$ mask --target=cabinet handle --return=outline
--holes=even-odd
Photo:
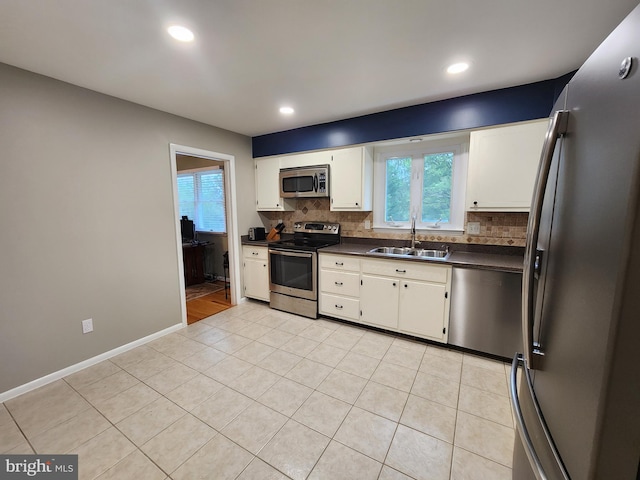
[[[407,288],[408,288],[408,284],[405,284],[404,287]]]
[[[335,265],[339,266],[343,266],[343,262],[337,262],[336,260]]]
[[[392,285],[393,285],[395,288],[396,284],[394,281]]]
[[[343,309],[343,306],[341,305],[335,304],[335,308],[338,309]]]
[[[257,252],[251,252],[253,253],[251,254],[256,256],[260,254]]]
[[[473,202],[474,207],[477,207],[478,206],[478,202],[476,201]]]
[[[341,286],[343,285],[343,282],[336,282],[338,281],[334,282],[336,284],[334,285]]]
[[[397,270],[394,270],[398,273],[406,273],[406,270],[395,269]]]

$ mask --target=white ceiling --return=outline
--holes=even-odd
[[[610,31],[634,8],[636,0],[179,0],[0,0],[0,61],[90,89],[251,136],[473,93],[553,78],[578,68]],[[177,23],[191,28],[197,37],[193,44],[179,44],[166,34],[167,26]],[[452,62],[468,60],[472,68],[455,78],[443,71]],[[278,106],[291,104],[297,112],[288,118],[278,114]]]

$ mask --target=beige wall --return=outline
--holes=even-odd
[[[239,196],[237,200],[238,230],[242,233],[259,220],[255,211],[254,174],[250,138],[161,112],[0,64],[0,223],[0,393],[181,322],[177,253],[169,142],[234,155]],[[80,321],[93,317],[94,332],[83,336]]]

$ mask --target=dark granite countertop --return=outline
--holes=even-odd
[[[267,247],[271,243],[273,243],[281,240],[281,239],[285,239],[292,238],[293,234],[282,233],[280,239],[270,241],[266,240],[257,240],[255,241],[249,240],[248,235],[241,235],[241,245],[262,246]]]
[[[427,262],[451,265],[457,267],[495,270],[522,273],[523,267],[524,247],[515,247],[476,245],[449,243],[451,252],[448,257],[443,259],[407,256],[402,256],[367,253],[373,248],[380,246],[409,246],[405,241],[370,238],[357,238],[343,237],[340,244],[320,249],[320,253],[328,253],[363,256],[373,258],[420,262]],[[245,234],[241,239],[241,245],[266,246],[278,240],[270,241],[264,240],[250,241]],[[417,248],[434,249],[439,249],[443,248],[443,243],[422,242]],[[283,239],[291,237],[291,234],[282,234]]]
[[[522,272],[523,266],[524,249],[520,247],[510,247],[471,245],[446,244],[450,247],[451,253],[445,259],[390,255],[368,253],[372,248],[389,245],[389,240],[377,239],[347,239],[343,237],[342,243],[338,245],[322,248],[319,253],[328,253],[363,256],[372,258],[419,262],[427,262],[451,265],[457,267],[496,270],[512,272]],[[442,248],[443,244],[429,244],[429,242],[422,242],[417,248]],[[395,246],[406,246],[400,241],[390,241]]]

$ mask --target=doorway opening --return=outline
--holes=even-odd
[[[224,310],[237,303],[239,277],[237,221],[235,190],[235,165],[233,156],[170,143],[177,249],[182,318],[183,324],[189,324]],[[185,226],[192,225],[193,231],[185,230]]]

